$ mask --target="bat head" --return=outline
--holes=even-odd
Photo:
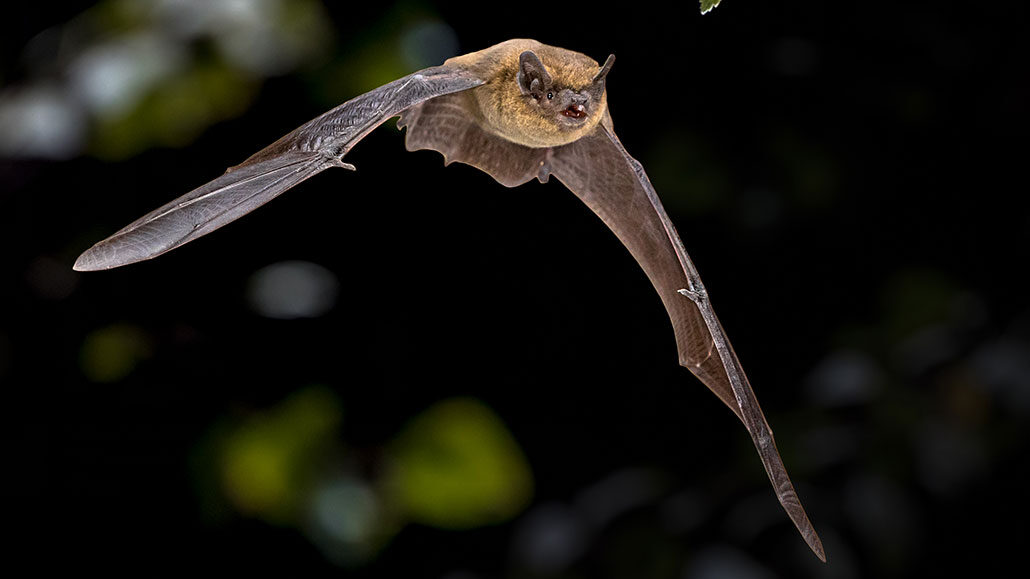
[[[604,64],[588,83],[583,84],[582,78],[592,78],[578,70],[569,71],[571,62],[553,62],[547,67],[533,50],[524,50],[519,57],[519,67],[516,80],[521,93],[525,97],[531,110],[557,124],[559,128],[574,129],[594,124],[604,109],[605,78],[614,61],[614,55],[610,56]],[[557,73],[553,76],[548,72],[549,68]]]

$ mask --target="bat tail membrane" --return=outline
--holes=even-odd
[[[336,166],[352,167],[318,152],[291,151],[275,157],[245,163],[232,169],[221,176],[175,200],[145,215],[83,253],[72,267],[79,271],[92,271],[109,269],[155,257],[200,237],[246,214],[308,178],[328,168]]]
[[[484,171],[506,187],[514,187],[526,183],[539,175],[547,154],[545,149],[534,149],[511,142],[486,132],[469,116],[465,94],[455,93],[434,98],[402,112],[397,126],[406,130],[405,145],[407,150],[436,150],[444,156],[445,164],[456,162],[470,165]]]

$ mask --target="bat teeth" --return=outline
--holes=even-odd
[[[581,104],[574,104],[569,106],[561,112],[567,117],[578,119],[582,118],[587,116],[586,108]]]

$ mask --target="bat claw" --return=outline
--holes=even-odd
[[[343,162],[343,161],[338,159],[334,159],[334,165],[349,170],[356,171],[356,167],[352,164]]]
[[[705,300],[705,294],[703,290],[698,291],[685,288],[677,290],[680,294],[688,298],[697,305]]]

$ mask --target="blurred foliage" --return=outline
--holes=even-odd
[[[394,3],[388,6],[382,18],[359,30],[355,36],[349,39],[349,50],[340,54],[329,66],[328,74],[319,74],[319,80],[329,83],[331,103],[338,104],[341,95],[359,94],[392,81],[416,69],[437,65],[447,58],[456,55],[456,42],[453,31],[438,19],[431,9],[417,3]]]
[[[779,130],[766,148],[774,153],[772,161],[782,175],[778,180],[783,191],[791,196],[792,205],[803,211],[823,209],[831,206],[841,190],[840,171],[830,153],[823,144],[804,139],[796,131]]]
[[[721,163],[715,151],[695,133],[679,131],[663,133],[649,148],[648,155],[649,165],[647,169],[653,181],[669,185],[663,191],[663,199],[670,210],[681,211],[686,214],[703,215],[725,208],[730,199],[730,184],[725,165]]]
[[[387,15],[349,40],[349,50],[326,62],[335,45],[333,30],[327,26],[324,5],[314,0],[102,0],[65,25],[39,33],[26,51],[30,80],[0,93],[0,153],[27,157],[66,158],[85,151],[102,159],[123,160],[155,146],[180,147],[189,144],[211,125],[238,116],[251,105],[264,80],[321,64],[320,74],[311,80],[313,94],[328,106],[339,104],[341,96],[364,92],[416,69],[436,65],[457,53],[455,33],[427,7],[413,1],[394,4]]]
[[[472,399],[452,399],[435,405],[414,419],[393,443],[391,453],[393,464],[385,485],[394,500],[413,521],[444,528],[460,529],[499,523],[510,519],[525,508],[532,496],[532,477],[528,465],[517,444],[500,420],[484,404]]]
[[[89,333],[83,341],[80,357],[80,364],[83,375],[93,382],[116,382],[125,378],[132,372],[140,361],[151,356],[152,352],[149,338],[143,330],[130,324],[122,323],[100,328]]]
[[[209,516],[226,521],[225,505],[243,516],[257,518],[271,524],[295,528],[309,536],[331,560],[350,566],[366,562],[409,521],[447,529],[468,529],[508,521],[524,509],[532,496],[532,475],[519,447],[498,417],[479,401],[463,398],[441,401],[418,415],[391,441],[382,459],[387,466],[382,474],[369,478],[352,469],[355,465],[347,456],[359,451],[350,448],[339,435],[343,412],[336,394],[323,387],[307,387],[265,410],[225,418],[217,423],[200,449],[194,467]],[[217,472],[218,493],[212,494],[210,475]]]
[[[154,146],[180,147],[193,142],[202,131],[215,122],[238,115],[245,109],[256,90],[254,81],[237,69],[212,58],[209,62],[198,62],[183,74],[172,77],[120,114],[104,115],[97,119],[93,141],[89,146],[94,155],[108,159],[123,159]]]
[[[309,388],[297,392],[270,410],[248,417],[240,423],[226,428],[221,438],[217,443],[221,484],[227,499],[243,514],[260,517],[274,523],[296,522],[302,504],[308,497],[321,457],[337,435],[342,415],[338,402],[330,391],[320,388]]]
[[[888,324],[885,329],[889,343],[896,343],[912,336],[918,331],[950,323],[955,317],[964,315],[963,308],[978,306],[967,301],[973,297],[960,289],[954,281],[947,278],[942,272],[926,268],[914,269],[898,272],[884,283],[880,298],[881,306],[884,310],[883,318]],[[982,315],[982,313],[970,311],[971,315]]]
[[[0,127],[7,129],[0,139],[0,152],[15,156],[63,158],[85,151],[105,159],[124,159],[155,146],[184,146],[212,124],[238,115],[248,107],[263,79],[291,72],[315,60],[332,47],[332,30],[326,24],[323,5],[316,0],[102,0],[65,24],[36,35],[25,52],[31,81],[0,93]],[[44,108],[40,95],[44,86],[50,91]]]

